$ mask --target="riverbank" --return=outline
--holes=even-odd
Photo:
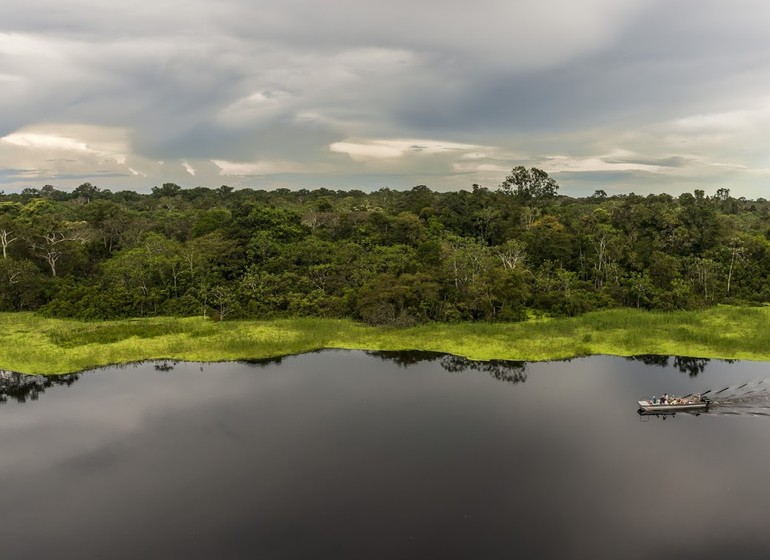
[[[0,313],[0,368],[31,374],[64,374],[112,364],[155,359],[174,359],[192,361],[219,361],[257,359],[300,353],[326,348],[376,350],[424,350],[450,353],[478,360],[500,359],[539,361],[598,354],[621,355],[656,354],[770,361],[770,307],[742,307],[720,306],[709,310],[663,313],[626,309],[606,310],[572,318],[540,319],[517,323],[495,324],[485,323],[429,324],[407,329],[390,329],[370,327],[345,320],[306,318],[259,321],[216,322],[200,318],[155,318],[94,322],[42,318],[30,313]]]

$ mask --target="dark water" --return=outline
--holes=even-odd
[[[329,351],[260,364],[150,364],[86,373],[60,384],[6,385],[6,402],[0,406],[0,557],[5,558],[183,558],[187,559],[242,558],[526,558],[647,559],[770,558],[770,418],[733,406],[734,415],[712,413],[661,418],[637,416],[635,402],[641,396],[720,389],[770,377],[770,364],[599,357],[543,364],[493,363],[484,365],[431,354],[372,355],[359,352]],[[762,404],[762,389],[751,398]]]

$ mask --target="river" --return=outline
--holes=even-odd
[[[549,363],[475,362],[438,354],[325,351],[263,362],[206,364],[161,362],[106,368],[51,382],[7,378],[0,413],[0,538],[3,558],[186,558],[335,558],[572,558],[609,559],[770,558],[770,483],[770,398],[762,381],[770,376],[770,364],[647,357],[632,359],[601,356]],[[698,416],[642,417],[634,404],[642,396],[719,391],[725,405]]]

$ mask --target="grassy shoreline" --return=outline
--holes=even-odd
[[[770,307],[742,307],[721,306],[707,310],[664,313],[625,309],[606,310],[572,318],[542,319],[517,323],[495,324],[483,323],[429,324],[407,329],[389,329],[370,327],[345,320],[306,318],[259,321],[214,322],[200,318],[174,318],[170,317],[94,322],[42,318],[30,313],[0,313],[0,368],[30,374],[65,374],[112,364],[155,359],[173,359],[208,362],[265,358],[306,352],[326,348],[374,350],[428,350],[454,354],[477,360],[501,359],[539,361],[599,354],[624,356],[642,354],[680,355],[713,358],[770,361]]]

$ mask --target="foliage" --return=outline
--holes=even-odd
[[[408,191],[256,190],[226,187],[184,189],[170,182],[145,195],[125,191],[116,193],[85,183],[68,194],[49,185],[17,194],[0,194],[0,311],[39,310],[47,316],[86,319],[197,315],[226,320],[309,316],[353,319],[376,325],[403,326],[429,322],[520,321],[532,314],[574,316],[596,310],[619,307],[662,310],[702,309],[729,302],[758,303],[770,300],[770,202],[734,199],[726,188],[709,198],[702,189],[680,195],[609,195],[600,189],[586,199],[559,196],[557,183],[542,170],[515,167],[496,191],[475,184],[470,191],[436,192],[421,184]]]

